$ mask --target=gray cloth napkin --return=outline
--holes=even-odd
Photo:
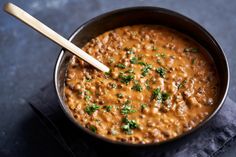
[[[162,157],[205,157],[218,155],[220,151],[224,151],[224,147],[230,143],[236,136],[236,103],[229,98],[227,98],[222,108],[217,115],[201,128],[195,132],[171,143],[167,143],[163,145],[157,146],[150,148],[140,147],[142,148],[128,148],[120,146],[115,146],[113,145],[94,138],[82,131],[69,121],[61,109],[56,95],[54,87],[52,82],[51,82],[43,88],[34,96],[30,98],[29,103],[33,110],[39,117],[53,137],[59,142],[68,153],[68,155],[76,157],[77,156],[81,157],[86,156],[86,157],[113,156],[145,157],[149,156]]]

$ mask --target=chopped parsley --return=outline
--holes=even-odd
[[[123,98],[124,97],[122,93],[118,93],[115,95],[119,98]]]
[[[96,133],[97,129],[94,125],[90,125],[89,128],[92,132]]]
[[[115,62],[114,58],[109,58],[108,62],[110,63],[110,64]]]
[[[124,104],[121,110],[121,114],[127,115],[128,114],[136,112],[136,109],[135,111],[131,105],[128,104],[130,104],[130,100],[127,100]]]
[[[166,69],[165,69],[162,67],[158,68],[157,67],[156,72],[163,78],[164,78],[166,73]]]
[[[88,101],[92,98],[91,97],[90,95],[93,93],[91,91],[87,90],[85,90],[84,93],[85,94],[84,98],[87,102]]]
[[[111,74],[111,70],[108,70],[110,71],[103,73],[107,76],[110,76]]]
[[[115,66],[122,69],[125,69],[127,67],[123,64],[120,63]]]
[[[132,57],[130,60],[131,65],[132,64],[136,64],[138,62],[138,58],[136,57]]]
[[[128,105],[124,105],[121,110],[121,114],[127,115],[128,114],[136,112],[136,110],[132,109],[132,106]]]
[[[81,95],[83,93],[80,89],[78,92],[78,95]]]
[[[86,90],[84,91],[85,95],[91,94],[93,93],[89,90]]]
[[[146,89],[149,90],[151,89],[149,88],[151,88],[149,84],[149,80],[146,80],[145,83]]]
[[[179,89],[183,87],[187,82],[187,80],[183,80],[182,82],[177,85],[178,90]]]
[[[122,119],[122,122],[125,124],[121,126],[121,128],[125,133],[130,135],[131,133],[132,135],[132,129],[135,129],[139,127],[138,123],[134,120],[130,120],[126,117]]]
[[[148,65],[147,64],[141,61],[140,61],[136,64],[139,64],[144,66]]]
[[[110,84],[111,88],[117,88],[117,84],[116,83],[112,83]]]
[[[112,108],[113,107],[109,105],[107,106],[102,107],[108,112],[110,112]]]
[[[124,50],[127,51],[127,54],[134,54],[134,52],[132,48],[129,48],[125,47]]]
[[[143,68],[141,69],[142,73],[141,72],[142,76],[146,76],[148,73],[151,68],[152,70],[152,65],[150,64],[145,64]]]
[[[195,64],[195,60],[197,59],[192,59],[191,63],[192,65]]]
[[[89,95],[85,95],[85,100],[88,101],[90,100],[91,96]]]
[[[165,58],[166,56],[166,54],[162,53],[157,53],[156,56],[158,57]]]
[[[130,59],[130,63],[132,64],[136,64],[145,65],[147,64],[141,61],[142,57],[142,55],[137,56],[139,57],[133,57]]]
[[[169,93],[163,92],[162,93],[162,102],[167,101],[165,100],[169,99],[170,95]]]
[[[85,112],[90,115],[91,115],[97,110],[101,107],[95,104],[91,104],[93,105],[90,105],[85,108]]]
[[[134,84],[132,88],[131,89],[141,92],[143,89],[141,85],[139,84]]]
[[[153,99],[161,100],[162,98],[162,96],[160,88],[156,88],[158,89],[153,90],[152,96],[152,100]]]
[[[148,106],[146,104],[141,104],[141,111],[142,111]]]
[[[160,59],[157,59],[157,63],[160,64],[162,64]]]
[[[190,48],[186,48],[185,47],[184,52],[194,52],[194,53],[198,52],[198,48],[188,47]]]
[[[134,74],[134,69],[129,69],[124,72],[126,73]]]
[[[131,102],[132,101],[128,100],[123,104],[127,105],[131,103]]]
[[[160,88],[158,88],[154,90],[152,94],[152,99],[155,99],[161,102],[163,102],[167,100],[168,98],[169,100],[170,94],[169,93],[163,92],[162,92]]]
[[[121,74],[120,72],[119,77],[121,80],[121,82],[127,84],[134,79],[134,75],[124,75],[122,72]]]

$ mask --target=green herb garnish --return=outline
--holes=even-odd
[[[150,64],[145,64],[145,66],[141,69],[142,73],[141,72],[142,76],[146,76],[148,73],[151,68],[152,70],[152,65]]]
[[[119,98],[123,98],[124,97],[122,93],[118,93],[115,95]]]
[[[94,125],[90,125],[89,128],[92,132],[96,133],[97,129]]]
[[[134,79],[134,75],[125,75],[122,73],[120,73],[119,77],[121,80],[121,82],[127,84]]]
[[[78,92],[78,95],[81,95],[83,93],[80,89]]]
[[[108,62],[110,63],[110,64],[115,62],[114,58],[109,58]]]
[[[132,101],[128,100],[123,104],[126,105],[127,105],[131,103],[131,102]]]
[[[93,93],[89,90],[86,90],[84,91],[85,95],[91,94]]]
[[[128,105],[124,105],[121,110],[121,114],[127,115],[128,114],[136,112],[136,110],[132,109],[132,106]]]
[[[90,100],[91,96],[87,95],[85,95],[85,100],[88,101]]]
[[[112,82],[108,83],[107,87],[111,88],[109,89],[113,88],[113,89],[117,88],[117,84],[115,83]]]
[[[131,105],[128,104],[130,104],[130,100],[127,100],[124,104],[121,110],[121,114],[127,115],[128,114],[136,112],[137,111],[133,109]]]
[[[162,98],[161,90],[162,89],[158,88],[154,90],[153,89],[152,98],[153,99],[161,100]]]
[[[167,92],[162,92],[160,88],[158,88],[154,90],[152,94],[152,99],[155,99],[161,102],[163,102],[167,100],[168,98],[169,100],[170,94],[166,93]]]
[[[162,67],[158,68],[157,67],[156,72],[163,78],[164,78],[166,73],[166,69],[165,69]]]
[[[144,66],[148,65],[147,64],[141,61],[140,61],[136,63]]]
[[[92,98],[91,97],[90,95],[93,93],[91,91],[87,90],[84,91],[85,96],[84,97],[86,101],[88,101]]]
[[[162,64],[160,59],[157,59],[157,63],[161,65]]]
[[[123,49],[128,52],[126,53],[128,54],[134,54],[134,52],[132,48],[127,48],[127,47]]]
[[[183,87],[187,82],[187,80],[183,80],[182,82],[177,85],[178,90],[179,89]]]
[[[185,47],[184,52],[194,52],[194,53],[198,52],[198,48],[188,47],[190,48],[186,48]]]
[[[129,69],[124,72],[127,73],[134,74],[134,70],[133,69]]]
[[[90,115],[91,115],[97,110],[101,107],[95,104],[91,104],[93,105],[90,105],[85,108],[85,112]]]
[[[149,84],[149,80],[146,80],[145,83],[146,89],[149,90],[151,89],[149,88],[151,88]]]
[[[112,108],[113,107],[109,105],[107,106],[102,107],[108,112],[110,112]]]
[[[138,58],[136,57],[132,57],[130,60],[131,64],[136,64],[138,62]]]
[[[148,106],[146,104],[141,104],[141,111],[142,111]]]
[[[121,126],[121,129],[127,134],[132,134],[132,129],[135,129],[139,127],[138,123],[134,120],[130,120],[126,117],[122,119],[122,122],[125,124]]]
[[[141,85],[139,84],[134,84],[132,88],[131,89],[141,92],[143,89]]]
[[[125,68],[127,67],[123,64],[120,63],[116,65],[116,67],[124,69]]]
[[[157,53],[156,56],[158,57],[165,58],[166,56],[166,54],[162,53]]]
[[[103,73],[107,76],[110,76],[111,74],[111,70],[108,70],[110,71]]]
[[[170,95],[169,93],[163,92],[162,93],[162,102],[167,101],[165,100],[169,99]]]

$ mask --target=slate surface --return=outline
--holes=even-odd
[[[41,124],[32,112],[25,100],[53,78],[53,70],[56,59],[60,49],[59,47],[37,33],[6,14],[1,9],[0,14],[0,107],[0,156],[65,156],[64,152],[47,133]],[[229,61],[231,73],[231,79],[229,97],[236,102],[235,92],[236,94],[236,56],[235,52],[236,46],[235,42],[236,40],[236,1],[232,0],[225,1],[219,0],[200,0],[196,1],[182,0],[154,0],[145,1],[143,0],[52,0],[40,0],[22,1],[12,0],[17,4],[29,12],[66,37],[69,37],[72,32],[82,23],[91,18],[102,13],[118,8],[143,5],[156,6],[172,9],[189,17],[196,21],[206,28],[218,41],[224,50]],[[236,141],[231,148],[219,156],[232,157],[236,155]],[[0,0],[0,7],[2,7],[6,0]]]

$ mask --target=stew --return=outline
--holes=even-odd
[[[219,85],[219,80],[214,63],[205,49],[194,40],[183,34],[167,27],[156,25],[135,25],[123,27],[108,31],[89,41],[82,49],[87,52],[112,69],[107,74],[99,71],[77,57],[73,56],[69,63],[67,71],[64,90],[67,104],[73,116],[79,124],[97,134],[113,140],[132,143],[151,143],[163,141],[180,135],[187,131],[192,129],[204,120],[216,108]]]

